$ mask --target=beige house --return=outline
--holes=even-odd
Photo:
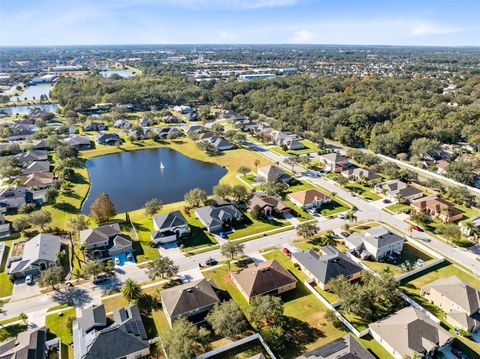
[[[341,155],[335,152],[326,154],[320,156],[325,165],[325,169],[328,171],[332,172],[339,173],[341,172],[347,168],[349,164],[349,160]]]
[[[257,176],[264,179],[267,183],[285,182],[289,182],[292,178],[287,174],[285,172],[281,167],[274,165],[269,165],[267,166],[261,167],[257,169]]]
[[[320,208],[323,204],[330,203],[332,199],[329,196],[317,189],[308,189],[306,190],[300,191],[288,194],[287,197],[290,200],[296,205],[301,208],[311,209],[312,208]]]
[[[284,268],[274,259],[257,264],[251,264],[245,269],[230,273],[232,281],[248,302],[249,302],[253,296],[270,294],[273,295],[278,295],[296,288],[297,280]]]
[[[429,197],[419,199],[412,202],[413,209],[417,212],[423,212],[433,217],[437,217],[443,222],[449,223],[455,221],[459,220],[463,218],[463,213],[459,210],[451,203],[442,198],[438,197],[434,195]]]
[[[434,353],[446,346],[450,344],[453,338],[448,332],[417,309],[413,307],[406,307],[389,316],[386,318],[369,325],[370,332],[374,339],[378,341],[391,355],[398,359],[402,359],[407,356],[411,357],[415,353],[423,354],[427,358],[433,357]]]
[[[421,290],[422,295],[432,303],[441,308],[446,314],[446,320],[453,325],[461,329],[472,332],[480,328],[480,290],[465,282],[456,276],[452,276],[447,278],[441,278],[422,287]]]

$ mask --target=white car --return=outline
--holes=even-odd
[[[343,214],[339,214],[338,218],[343,219],[345,218],[345,214],[341,213]]]
[[[30,274],[26,276],[25,279],[25,283],[28,285],[30,285],[34,283],[34,280],[33,275]]]
[[[114,263],[117,265],[121,264],[120,263],[120,259],[117,257],[114,258]]]

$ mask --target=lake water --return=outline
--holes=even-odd
[[[186,192],[198,186],[211,195],[213,188],[227,172],[223,167],[213,164],[194,160],[174,150],[167,148],[161,148],[118,153],[96,157],[85,161],[89,173],[91,186],[90,191],[83,204],[81,211],[87,215],[90,211],[90,206],[99,194],[103,192],[107,193],[113,202],[118,213],[135,210],[144,207],[145,202],[153,198],[157,198],[164,204],[183,200]],[[159,168],[162,162],[164,169]]]
[[[134,74],[126,70],[103,70],[105,71],[100,71],[101,76],[107,78],[113,75],[114,74],[116,74],[124,78],[128,78],[136,76]]]
[[[27,100],[41,99],[40,98],[41,95],[45,95],[49,98],[49,93],[53,86],[53,84],[49,83],[44,83],[46,84],[41,84],[28,86],[20,96],[13,96],[9,99],[12,101],[17,101],[17,99],[24,100],[26,96]]]
[[[49,104],[26,105],[14,106],[0,107],[0,111],[3,111],[9,115],[13,115],[17,114],[21,115],[30,114],[31,111],[35,108],[39,108],[48,112],[56,112],[58,107],[57,104],[51,104],[53,103]]]

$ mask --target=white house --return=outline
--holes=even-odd
[[[345,239],[345,243],[349,249],[352,249],[361,252],[365,256],[372,256],[377,260],[393,254],[399,254],[403,251],[404,238],[392,232],[383,226],[374,227],[367,230],[362,233],[355,232]]]
[[[151,239],[154,244],[166,243],[173,242],[182,237],[190,234],[190,228],[187,221],[180,211],[176,211],[172,212],[154,215],[153,219],[153,223],[154,231],[151,232]]]

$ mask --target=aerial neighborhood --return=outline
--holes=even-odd
[[[480,171],[478,108],[479,79],[466,64],[476,55],[464,50],[461,73],[452,69],[457,53],[406,50],[401,57],[395,50],[370,49],[367,55],[354,49],[283,48],[175,46],[164,48],[145,47],[47,49],[8,51],[11,60],[0,61],[2,100],[0,111],[0,359],[247,358],[323,359],[346,358],[480,358],[480,190],[476,185]],[[447,113],[448,126],[432,124],[431,118]],[[456,118],[472,116],[468,125],[456,122]],[[414,74],[409,72],[415,61],[423,61]],[[429,107],[433,101],[441,101],[441,111]],[[31,98],[30,91],[47,91]]]

